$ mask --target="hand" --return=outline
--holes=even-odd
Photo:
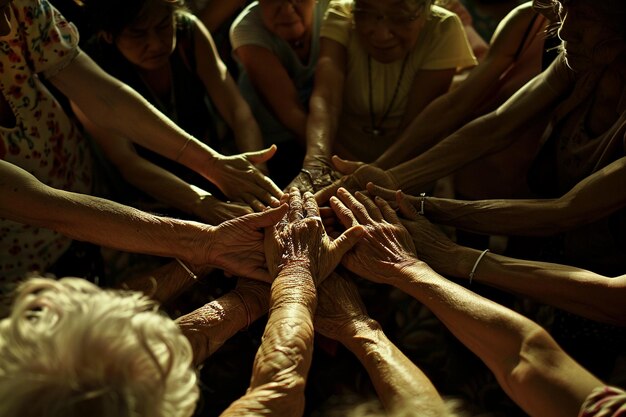
[[[264,248],[264,229],[275,224],[287,213],[287,205],[282,205],[277,208],[269,209],[262,213],[255,213],[227,221],[213,228],[209,234],[209,241],[203,244],[203,240],[207,239],[206,235],[202,235],[197,238],[198,245],[208,257],[208,263],[221,268],[230,274],[269,282],[273,281],[266,268]]]
[[[286,189],[288,190],[294,187],[299,189],[302,194],[308,191],[314,193],[323,189],[331,185],[340,178],[340,174],[329,166],[320,162],[320,163],[313,165],[305,165],[299,174],[294,178]]]
[[[265,251],[267,259],[267,264],[272,277],[276,277],[282,268],[297,264],[302,265],[310,270],[316,286],[324,280],[338,264],[344,254],[356,243],[363,231],[361,227],[357,225],[348,229],[335,240],[331,240],[324,228],[318,207],[311,193],[305,193],[302,199],[298,188],[292,188],[287,197],[283,197],[282,201],[288,200],[289,210],[279,223],[267,228],[265,240]]]
[[[433,224],[423,215],[419,215],[412,198],[411,200],[402,191],[398,190],[395,194],[397,204],[401,213],[406,219],[401,219],[402,224],[406,227],[413,239],[419,259],[425,262],[432,268],[439,273],[443,275],[454,275],[455,268],[454,259],[457,259],[453,255],[459,246],[447,237],[437,226]]]
[[[365,164],[361,162],[356,162],[344,160],[334,155],[332,161],[334,166],[339,173],[344,174],[344,177],[325,188],[317,192],[315,196],[317,202],[321,204],[329,200],[337,191],[341,186],[351,192],[365,190],[367,183],[371,182],[386,187],[395,189],[398,188],[397,182],[390,174],[383,170],[372,165]]]
[[[352,251],[346,254],[342,260],[342,264],[358,275],[379,283],[392,283],[398,277],[398,273],[406,266],[416,262],[415,249],[411,236],[401,223],[394,210],[384,200],[377,198],[375,203],[363,193],[357,192],[354,198],[345,188],[340,188],[337,193],[337,197],[332,197],[330,203],[338,218],[345,227],[354,227],[354,225],[361,224],[365,227],[365,233],[360,242],[356,244]]]
[[[211,195],[203,195],[198,202],[194,213],[201,219],[209,224],[216,225],[229,220],[249,214],[253,213],[253,210],[247,205],[229,202],[224,202]]]
[[[253,152],[249,152],[231,156],[220,155],[216,157],[210,170],[213,174],[208,178],[218,186],[223,193],[230,199],[245,202],[257,211],[261,211],[268,206],[276,206],[283,193],[272,181],[253,165],[264,162],[271,158],[277,149],[274,144],[269,149]]]
[[[318,289],[318,302],[316,311],[314,324],[315,330],[327,337],[340,341],[342,337],[348,337],[356,333],[359,326],[366,326],[371,320],[367,314],[365,307],[358,292],[357,288],[353,281],[338,274],[334,271]]]

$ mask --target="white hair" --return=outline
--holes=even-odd
[[[0,322],[0,415],[27,417],[188,417],[193,413],[199,394],[196,374],[192,366],[192,350],[190,344],[173,321],[159,312],[157,304],[140,293],[125,291],[103,290],[84,280],[76,278],[64,278],[57,281],[45,278],[31,278],[18,288],[11,315]]]

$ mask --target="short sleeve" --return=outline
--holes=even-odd
[[[320,36],[334,40],[342,45],[347,46],[349,41],[353,23],[352,14],[352,6],[353,2],[350,0],[331,0],[327,9],[321,29]]]
[[[467,39],[466,33],[458,16],[437,6],[433,6],[432,13],[427,24],[429,27],[422,41],[429,46],[429,50],[424,60],[422,69],[431,70],[454,68],[460,69],[473,66],[478,64]]]
[[[599,387],[592,391],[583,404],[578,417],[622,417],[626,416],[626,392],[618,388],[606,386],[604,387]]]
[[[271,46],[271,40],[261,18],[258,2],[253,2],[240,13],[238,17],[234,20],[229,33],[231,45],[233,50],[246,45],[253,45],[267,47]]]
[[[75,26],[69,22],[46,0],[35,0],[26,2],[16,2],[18,19],[25,27],[27,35],[28,60],[36,73],[42,73],[46,77],[51,77],[71,63],[78,53],[79,34]]]

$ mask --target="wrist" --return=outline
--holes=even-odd
[[[330,155],[322,153],[316,152],[307,152],[304,158],[303,163],[303,168],[315,168],[326,167],[332,169],[332,165]]]
[[[368,317],[354,319],[350,326],[345,326],[338,341],[342,343],[345,347],[356,355],[365,354],[370,351],[373,347],[377,346],[381,339],[382,328],[378,322]]]

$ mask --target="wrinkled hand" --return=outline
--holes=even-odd
[[[368,182],[391,188],[398,188],[397,182],[390,174],[383,170],[374,166],[360,162],[356,162],[344,160],[334,155],[332,161],[334,166],[338,172],[345,176],[329,186],[317,192],[315,196],[316,200],[319,204],[323,204],[336,194],[337,190],[341,187],[346,189],[351,192],[365,190]]]
[[[253,213],[253,210],[247,205],[239,203],[228,202],[224,202],[211,195],[204,195],[198,203],[195,213],[198,217],[209,224],[216,225],[221,224],[222,222]]]
[[[273,183],[274,182],[253,165],[269,160],[274,154],[277,146],[273,145],[269,149],[253,152],[249,152],[231,156],[220,155],[214,159],[210,168],[211,175],[209,179],[218,186],[223,193],[231,200],[243,201],[257,211],[261,211],[268,206],[276,206],[283,192]]]
[[[276,277],[281,269],[289,265],[299,264],[304,266],[310,270],[316,285],[322,282],[338,264],[344,254],[356,243],[363,231],[359,225],[352,226],[336,239],[332,240],[326,233],[322,221],[318,207],[312,194],[307,192],[302,198],[297,188],[292,188],[287,196],[282,201],[288,201],[289,210],[278,223],[266,229],[265,242],[265,250],[268,268],[272,277]]]
[[[457,257],[451,256],[458,245],[448,238],[439,227],[433,224],[423,215],[419,215],[414,203],[414,199],[410,199],[402,192],[398,190],[395,194],[396,199],[400,212],[405,219],[401,219],[402,224],[405,226],[411,235],[416,248],[419,259],[425,262],[432,268],[439,273],[445,275],[453,275],[455,270],[454,265],[451,261]]]
[[[366,324],[371,320],[362,301],[357,288],[352,280],[344,277],[334,271],[322,284],[318,289],[318,302],[316,311],[314,324],[315,330],[323,335],[332,339],[339,340],[345,336],[349,336],[355,333],[355,328]]]
[[[361,223],[365,228],[365,234],[359,243],[348,253],[343,257],[342,264],[358,275],[378,283],[392,283],[397,277],[400,270],[404,267],[416,261],[414,244],[410,234],[401,223],[394,210],[384,200],[377,198],[375,203],[363,193],[357,192],[354,197],[347,190],[340,188],[337,193],[337,197],[332,197],[330,203],[338,218],[345,227],[351,227]]]
[[[305,166],[301,171],[291,182],[285,190],[288,190],[294,187],[299,189],[302,195],[307,191],[313,193],[317,192],[331,185],[342,176],[340,174],[329,166],[321,164],[319,165]]]
[[[208,263],[223,269],[230,274],[270,282],[271,278],[266,268],[264,248],[264,229],[275,224],[287,213],[287,205],[283,205],[277,208],[267,210],[262,213],[254,213],[224,222],[218,226],[213,227],[209,233],[201,235],[196,238],[197,244],[192,247],[199,247],[208,258]]]

